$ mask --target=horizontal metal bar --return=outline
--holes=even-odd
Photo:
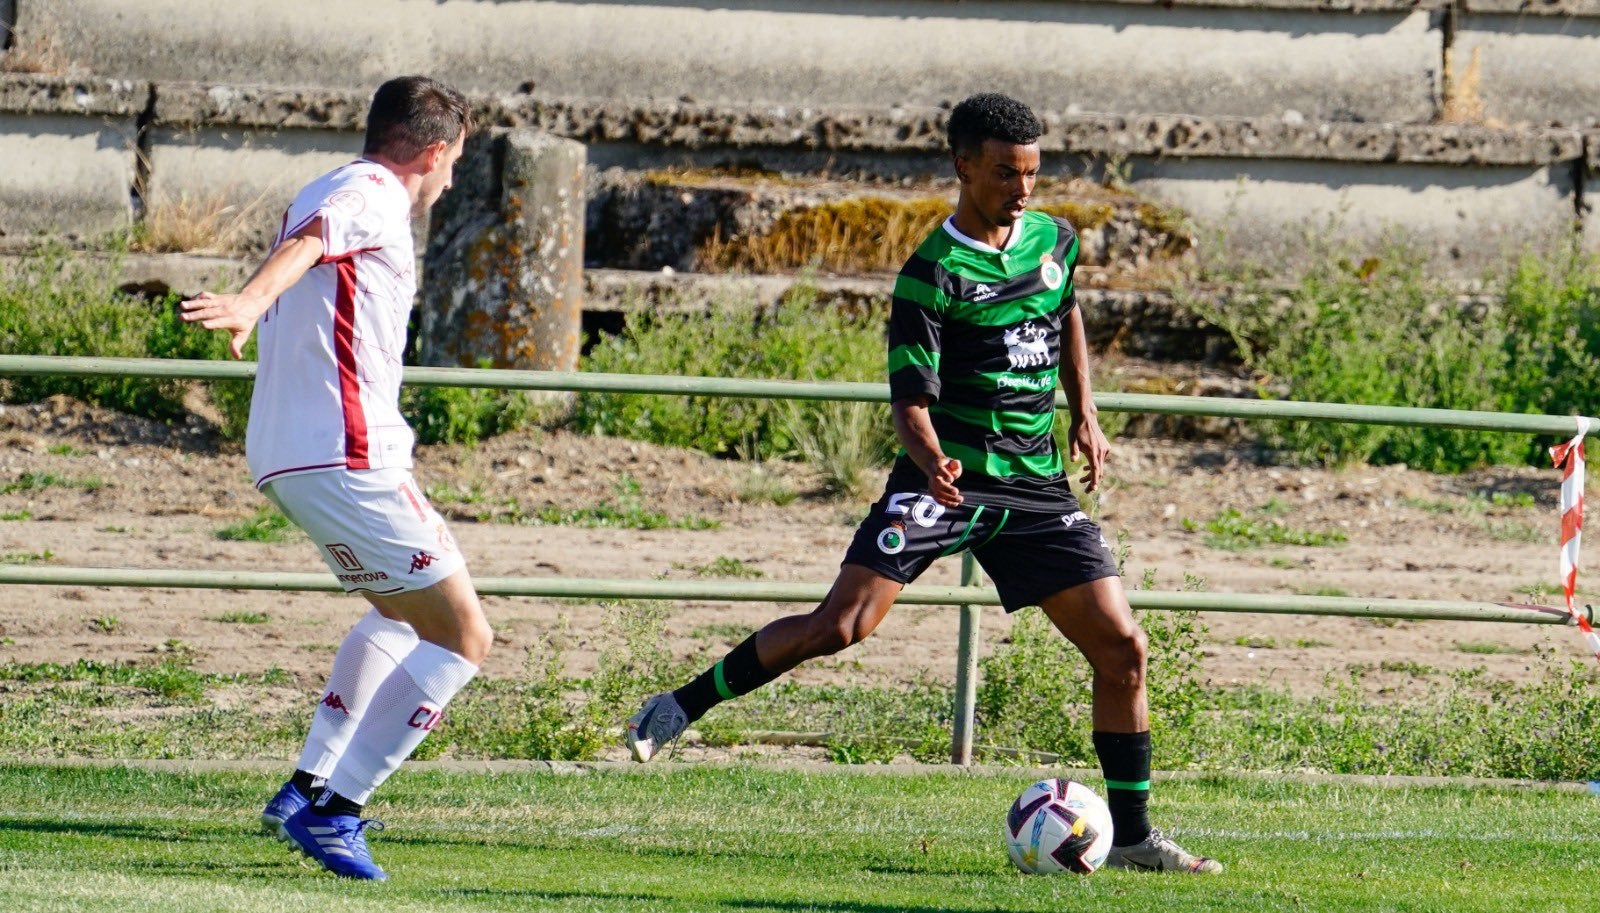
[[[1445,428],[1569,436],[1578,430],[1575,416],[1564,416],[1291,401],[1105,392],[1094,394],[1097,408],[1110,412],[1227,417],[1254,420],[1296,420]],[[466,368],[412,367],[405,368],[404,380],[411,384],[499,389],[719,396],[772,399],[889,402],[886,384],[854,382],[800,381]],[[31,374],[221,380],[252,378],[255,363],[195,360],[0,355],[0,375]],[[1066,408],[1065,396],[1058,392],[1057,408]],[[1600,430],[1600,419],[1590,419],[1591,428]]]
[[[1549,624],[1571,624],[1566,611],[1555,607],[1460,601],[1152,591],[1130,591],[1127,597],[1134,608],[1152,610],[1377,617],[1423,620],[1454,620]],[[621,580],[562,578],[481,577],[473,582],[482,595],[686,601],[820,602],[829,590],[827,584],[711,581]],[[0,565],[0,584],[59,585],[337,592],[343,587],[326,573],[301,573]],[[1000,605],[999,595],[994,587],[912,585],[905,588],[896,602],[920,605]],[[1595,612],[1586,607],[1592,624]]]

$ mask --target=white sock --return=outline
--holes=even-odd
[[[378,688],[420,642],[415,631],[408,623],[389,620],[373,609],[355,625],[343,641],[336,655],[330,677],[315,712],[297,769],[325,778],[333,771],[348,745]]]
[[[441,720],[444,707],[477,673],[477,667],[458,654],[430,642],[421,641],[378,688],[349,745],[328,779],[327,787],[338,795],[360,804],[366,803],[372,792],[392,774]]]

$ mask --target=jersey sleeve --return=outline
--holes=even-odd
[[[305,188],[286,214],[279,242],[296,234],[320,217],[324,253],[320,262],[327,263],[347,258],[355,253],[380,247],[384,228],[382,188],[370,175],[356,171],[352,179],[335,180],[322,185],[314,184]]]
[[[1061,264],[1063,272],[1059,313],[1064,315],[1076,307],[1075,288],[1075,273],[1080,253],[1079,237],[1070,223],[1063,219],[1056,218],[1058,232],[1056,248],[1054,252],[1056,261]]]
[[[887,368],[892,402],[918,395],[925,395],[936,401],[941,394],[941,379],[939,374],[941,327],[941,294],[936,288],[902,271],[896,282],[889,316]]]
[[[323,263],[339,260],[361,251],[381,247],[382,220],[378,210],[380,202],[376,194],[361,187],[358,181],[351,181],[332,189],[317,207],[317,214],[322,217]]]

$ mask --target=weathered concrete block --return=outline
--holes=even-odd
[[[0,115],[0,161],[8,164],[0,170],[0,236],[24,235],[41,231],[78,236],[96,235],[129,225],[136,156],[136,125],[133,119],[53,115],[29,116]]]
[[[0,73],[0,111],[16,114],[46,114],[101,115],[122,118],[139,116],[147,107],[151,89],[147,82],[93,77],[77,78],[30,74]]]
[[[537,132],[494,130],[474,135],[457,169],[456,186],[435,205],[425,263],[416,351],[419,364],[442,366],[474,366],[486,358],[494,367],[539,370],[575,370],[580,350],[583,300],[585,153],[581,144]]]
[[[1600,112],[1594,101],[1600,93],[1600,18],[1533,16],[1467,15],[1460,18],[1451,60],[1455,83],[1476,99],[1468,99],[1469,109],[1479,100],[1483,118],[1507,124],[1560,122],[1570,125],[1600,124]]]
[[[207,128],[196,130],[153,129],[150,133],[150,168],[146,202],[147,210],[181,203],[190,208],[230,205],[247,226],[242,233],[246,247],[261,247],[269,243],[279,226],[277,217],[303,185],[359,155],[362,142],[359,134],[314,130],[257,131]]]
[[[1135,162],[1134,188],[1186,209],[1205,230],[1201,241],[1214,232],[1226,250],[1289,266],[1327,242],[1376,245],[1387,235],[1402,231],[1431,255],[1438,272],[1474,277],[1523,249],[1551,250],[1569,240],[1574,222],[1574,189],[1570,164],[1466,169],[1441,166],[1277,161],[1170,160]]]
[[[64,52],[100,73],[153,79],[371,88],[396,72],[426,72],[472,91],[508,91],[528,82],[552,97],[636,99],[685,96],[716,103],[855,106],[936,105],[975,92],[972,71],[949,65],[950,47],[1006,49],[986,57],[981,87],[1009,92],[1042,108],[1073,110],[1247,115],[1294,110],[1311,119],[1422,121],[1432,115],[1440,37],[1426,10],[1364,4],[1361,15],[1330,13],[1326,5],[1272,3],[1270,9],[1075,2],[947,2],[943,0],[873,0],[846,6],[814,0],[724,5],[591,2],[347,0],[340,5],[338,28],[329,28],[324,0],[253,0],[211,5],[198,17],[187,0],[55,0],[49,5]],[[30,4],[22,5],[20,29],[29,27]]]

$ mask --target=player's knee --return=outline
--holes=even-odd
[[[813,656],[829,655],[840,652],[855,642],[854,625],[847,618],[833,617],[818,617],[811,626],[810,635],[810,648]]]
[[[486,619],[479,618],[465,626],[460,635],[460,654],[471,663],[481,666],[492,646],[494,634]]]
[[[1097,672],[1115,686],[1125,690],[1135,690],[1144,686],[1148,653],[1148,640],[1142,629],[1135,627],[1114,642],[1105,652],[1097,666]]]

